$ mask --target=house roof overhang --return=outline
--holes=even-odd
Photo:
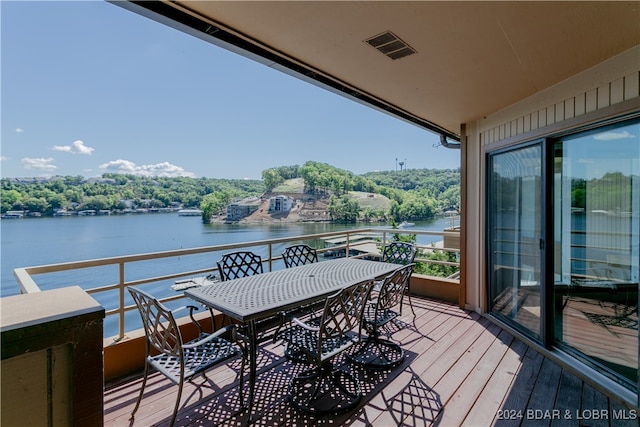
[[[393,1],[209,1],[188,0],[174,2],[138,1],[114,2],[124,7],[285,72],[346,96],[454,140],[459,140],[460,125],[480,119],[594,66],[609,58],[640,44],[640,1],[573,2]],[[396,59],[389,57],[400,52],[388,43],[377,48],[367,41],[388,31],[415,52]]]

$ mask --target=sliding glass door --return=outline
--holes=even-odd
[[[638,294],[640,262],[640,120],[634,119],[490,153],[488,157],[487,196],[488,309],[491,314],[547,347],[554,346],[633,390],[638,391]]]
[[[489,295],[490,311],[514,324],[526,333],[536,338],[541,338],[541,315],[542,253],[541,249],[543,205],[542,176],[542,144],[538,143],[526,147],[492,155],[489,160],[490,176],[488,193],[489,199],[489,249],[491,270]]]
[[[555,255],[554,259],[555,341],[557,345],[631,384],[637,384],[638,362],[638,309],[640,198],[640,126],[637,122],[559,139],[554,145],[554,231]]]

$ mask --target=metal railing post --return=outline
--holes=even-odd
[[[125,334],[125,277],[125,272],[124,274],[125,267],[125,263],[120,261],[119,266],[119,305],[118,309],[119,321],[119,333],[117,339],[119,340],[124,338]]]

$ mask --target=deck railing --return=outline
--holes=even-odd
[[[117,333],[113,340],[118,340],[126,336],[126,332],[137,322],[131,318],[127,326],[126,314],[136,307],[132,304],[127,304],[127,287],[151,284],[157,284],[159,291],[153,291],[163,302],[167,303],[184,298],[182,294],[171,290],[170,285],[178,279],[216,274],[215,256],[227,252],[239,250],[253,250],[262,256],[266,271],[283,268],[281,254],[284,247],[294,244],[305,243],[317,249],[320,257],[350,256],[361,257],[375,255],[375,249],[396,239],[395,235],[410,234],[418,236],[434,236],[442,238],[444,232],[415,230],[371,228],[360,228],[333,232],[289,237],[186,249],[130,255],[99,259],[20,268],[14,269],[14,275],[23,293],[40,292],[41,288],[35,281],[35,276],[46,275],[49,280],[47,288],[67,286],[71,284],[75,284],[87,277],[112,282],[96,286],[79,284],[85,290],[105,306],[106,312],[105,326],[117,319]],[[459,267],[459,262],[431,260],[425,258],[426,254],[434,250],[458,253],[458,248],[446,248],[439,244],[418,244],[417,262],[454,266]],[[194,257],[203,254],[212,255],[205,261],[195,258],[186,271],[173,271],[173,267],[169,266],[170,271],[163,271],[158,265],[159,260],[165,268],[173,260]],[[110,272],[100,270],[100,274],[87,274],[85,271],[96,268],[102,269],[110,267]],[[54,276],[67,272],[57,285]],[[141,276],[128,279],[134,269]],[[117,267],[115,274],[112,267]],[[141,263],[152,263],[147,266]]]

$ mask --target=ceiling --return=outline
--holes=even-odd
[[[333,1],[197,1],[130,3],[129,8],[213,42],[246,54],[271,66],[302,74],[307,79],[317,79],[323,84],[436,132],[457,138],[461,124],[474,121],[566,79],[640,43],[640,1],[581,2]],[[384,32],[390,32],[414,50],[414,54],[393,60],[365,41]]]

